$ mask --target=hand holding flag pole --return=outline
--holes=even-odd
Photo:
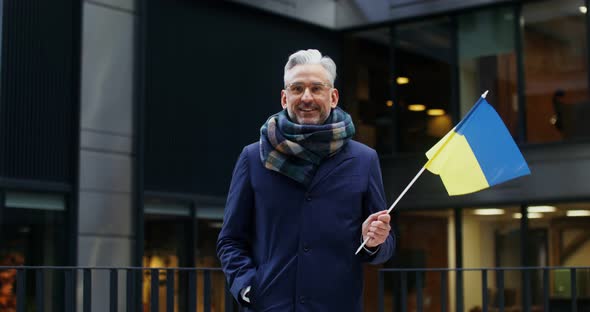
[[[448,133],[425,154],[429,160],[426,163],[394,202],[387,212],[390,213],[426,168],[433,173],[440,176],[449,196],[461,195],[476,192],[521,176],[530,174],[530,170],[512,137],[499,115],[485,99],[488,92],[486,90],[464,118]],[[366,238],[354,254],[358,254],[371,238]]]
[[[427,167],[424,166],[406,187],[403,191],[398,197],[387,211],[388,215],[390,213],[401,199],[414,183]],[[369,237],[369,238],[365,239],[358,249],[356,250],[355,254],[358,254],[371,238]]]

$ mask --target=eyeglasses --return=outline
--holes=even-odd
[[[304,94],[306,89],[309,88],[311,94],[315,96],[324,94],[333,87],[329,84],[320,82],[314,82],[307,85],[301,82],[296,82],[290,84],[285,87],[285,89],[295,96],[300,96]]]

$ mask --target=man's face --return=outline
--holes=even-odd
[[[297,65],[287,72],[286,79],[286,88],[281,91],[281,99],[282,107],[287,109],[288,114],[292,121],[299,124],[317,125],[322,124],[326,120],[330,113],[332,108],[337,106],[339,97],[338,90],[332,87],[329,80],[329,73],[319,64],[308,64],[304,65]]]

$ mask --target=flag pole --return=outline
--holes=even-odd
[[[415,182],[424,171],[426,168],[426,166],[423,166],[416,176],[415,176],[398,197],[387,211],[388,215],[390,213],[405,194]],[[355,254],[358,254],[366,244],[369,241],[370,237],[366,239],[356,251]]]
[[[387,211],[388,215],[390,213],[405,194],[415,182],[424,171],[430,162],[431,160],[435,158],[436,154],[435,155],[435,156],[430,159],[429,160],[421,169],[417,174],[398,197]],[[355,255],[358,254],[367,243],[370,239],[370,237],[366,239],[365,239],[358,249],[356,250]],[[485,99],[487,95],[489,90],[487,90],[480,96]],[[437,153],[438,154],[442,149],[441,147]],[[445,144],[449,141],[448,138]]]

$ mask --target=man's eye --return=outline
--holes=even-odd
[[[313,86],[311,90],[312,90],[312,93],[321,93],[323,89],[322,86]]]
[[[295,85],[291,87],[292,92],[297,93],[302,93],[304,89],[304,87],[299,85]]]

